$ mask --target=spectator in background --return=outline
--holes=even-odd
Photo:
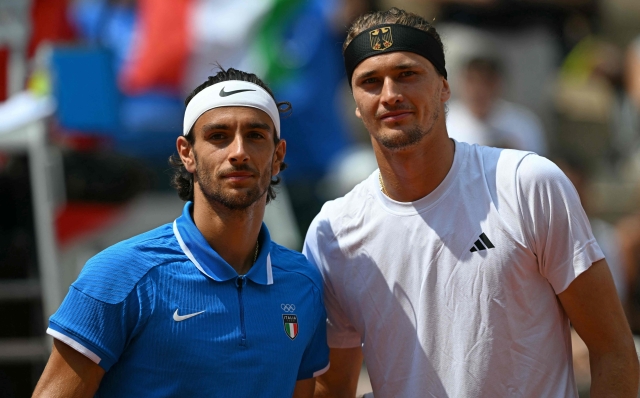
[[[635,214],[629,215],[620,220],[616,226],[618,238],[621,244],[621,255],[622,263],[628,279],[628,288],[629,292],[625,310],[626,310],[632,332],[637,335],[640,335],[640,212],[636,212]]]
[[[639,191],[640,187],[640,35],[628,46],[625,72],[626,102],[622,116],[626,116],[627,123],[620,125],[627,128],[618,135],[620,149],[625,149],[626,158],[630,174],[629,179],[634,181]],[[632,330],[635,334],[640,334],[640,205],[640,192],[636,192],[636,206],[633,213],[620,220],[617,226],[618,235],[622,245],[622,260],[629,279],[629,286],[630,290],[627,311]]]
[[[640,179],[640,35],[636,39],[631,42],[627,48],[624,62],[623,83],[624,91],[615,109],[616,113],[612,119],[613,129],[613,144],[619,155],[620,159],[623,163],[629,160],[635,162],[634,167],[636,175],[631,178]]]
[[[500,49],[499,56],[505,72],[504,98],[526,106],[532,110],[542,119],[546,130],[553,131],[556,122],[551,94],[557,69],[565,52],[578,40],[590,31],[597,11],[596,0],[555,0],[551,1],[529,0],[514,1],[496,0],[432,0],[441,7],[435,21],[446,45],[448,68],[451,74],[453,98],[458,97],[457,82],[465,60],[472,56],[478,56],[493,48]]]
[[[451,137],[459,141],[481,145],[532,151],[542,155],[547,155],[547,148],[544,131],[540,120],[533,112],[524,107],[502,99],[503,75],[498,60],[490,57],[475,57],[466,62],[460,77],[460,99],[450,101],[447,119],[447,129]]]

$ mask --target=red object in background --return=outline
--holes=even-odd
[[[124,211],[126,205],[116,204],[70,202],[57,212],[55,225],[57,241],[60,246],[64,247],[77,240],[89,234],[94,233],[111,225],[120,218]]]
[[[0,47],[0,102],[5,101],[8,95],[8,72],[9,52],[8,48],[4,47]]]
[[[165,88],[178,91],[184,75],[189,54],[190,40],[188,28],[189,12],[192,5],[192,0],[162,0],[162,6],[158,6],[158,0],[138,0],[139,24],[135,33],[136,40],[132,46],[130,60],[125,67],[120,81],[123,91],[132,94],[143,92],[153,88]]]
[[[32,30],[27,52],[29,59],[33,56],[39,44],[43,41],[50,41],[54,42],[69,41],[75,38],[75,32],[67,16],[67,11],[69,0],[32,0],[31,13],[31,28]]]

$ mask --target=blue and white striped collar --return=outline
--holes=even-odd
[[[216,281],[226,281],[238,277],[237,273],[209,244],[195,225],[191,216],[192,202],[187,202],[183,209],[182,215],[175,220],[173,224],[174,234],[183,252],[204,275]],[[270,233],[263,222],[258,238],[260,250],[256,261],[245,277],[258,284],[269,285],[273,284],[273,277],[270,252],[271,244]]]

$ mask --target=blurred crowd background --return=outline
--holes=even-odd
[[[554,160],[574,182],[592,224],[593,232],[605,253],[633,332],[640,336],[640,1],[634,0],[25,0],[0,0],[0,398],[29,396],[45,364],[50,342],[44,335],[47,317],[54,311],[85,260],[112,243],[176,218],[182,205],[169,185],[168,157],[175,151],[187,94],[221,67],[233,67],[258,74],[273,90],[278,100],[292,102],[293,112],[282,121],[282,135],[287,141],[287,169],[282,175],[284,182],[276,203],[268,206],[267,222],[276,240],[299,251],[306,229],[324,202],[342,195],[377,168],[367,132],[354,115],[354,105],[343,71],[341,48],[350,21],[364,12],[397,6],[432,20],[442,37],[453,96],[448,105],[447,124],[450,136],[460,141],[533,151]],[[582,396],[588,396],[588,357],[579,338],[575,338],[574,353],[577,378]]]

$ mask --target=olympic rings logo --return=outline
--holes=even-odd
[[[291,312],[295,311],[296,308],[294,304],[281,304],[281,309],[286,312]]]

